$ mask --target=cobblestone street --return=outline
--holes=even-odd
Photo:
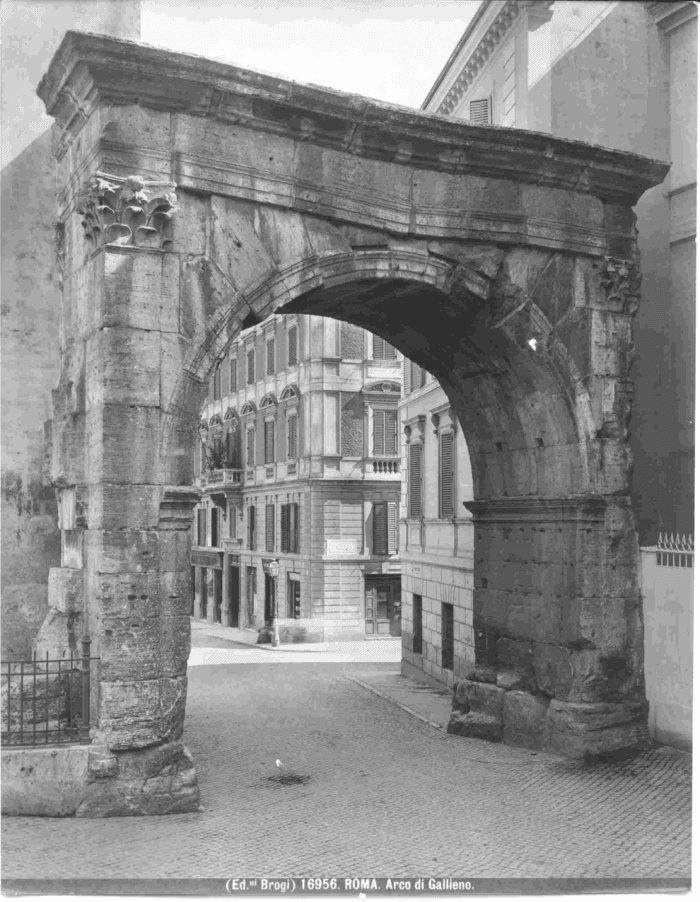
[[[661,747],[627,762],[587,765],[525,750],[450,736],[367,688],[373,678],[386,688],[399,680],[397,663],[279,663],[260,650],[261,662],[191,666],[185,739],[198,768],[202,809],[198,814],[104,820],[3,818],[3,877],[49,878],[251,877],[264,874],[281,876],[618,877],[690,877],[690,755]],[[346,673],[363,680],[365,685],[347,678]],[[434,696],[448,710],[446,697]]]

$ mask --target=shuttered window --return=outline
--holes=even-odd
[[[255,383],[255,352],[253,348],[247,352],[247,382],[249,385]]]
[[[288,330],[288,366],[296,366],[298,362],[298,331],[295,325]]]
[[[255,550],[256,546],[256,510],[254,505],[250,505],[248,512],[248,542],[250,550]]]
[[[287,457],[291,460],[297,458],[297,438],[298,418],[295,413],[287,418]]]
[[[238,509],[236,506],[230,505],[228,514],[229,520],[229,538],[237,538],[238,514]]]
[[[275,430],[275,420],[266,420],[264,424],[264,460],[265,464],[270,464],[274,462],[275,458],[274,448]]]
[[[398,412],[393,410],[373,410],[374,425],[373,430],[373,455],[378,456],[395,457],[398,452]]]
[[[440,434],[439,485],[439,518],[454,518],[454,436],[451,431]]]
[[[413,642],[412,649],[414,653],[422,654],[422,641],[423,637],[422,622],[422,596],[413,593]]]
[[[410,518],[420,518],[422,514],[422,445],[418,443],[413,443],[408,446],[409,450],[409,482],[408,491],[409,497],[408,501],[409,515]]]
[[[206,545],[207,524],[206,517],[206,509],[200,508],[198,511],[198,529],[197,544],[202,547]]]
[[[396,502],[389,502],[387,506],[387,554],[393,555],[398,553],[398,506]]]
[[[211,512],[211,547],[219,547],[219,509],[213,508]]]
[[[469,108],[469,121],[476,124],[487,125],[491,123],[491,98],[489,97],[470,101]]]
[[[214,375],[214,386],[213,390],[214,400],[217,400],[221,398],[221,373],[220,366],[217,365]]]
[[[380,555],[387,555],[387,502],[382,501],[373,503],[373,554]]]
[[[373,359],[397,359],[397,352],[395,348],[379,336],[373,335],[372,354]]]
[[[268,376],[275,375],[275,343],[274,338],[267,340],[266,349],[266,372]]]
[[[299,526],[298,503],[290,503],[281,505],[281,532],[280,543],[282,552],[295,553],[299,553]]]
[[[247,456],[246,463],[249,468],[255,467],[255,429],[250,427],[247,431]]]
[[[275,548],[275,504],[266,504],[265,511],[265,541],[266,551],[270,552],[274,552]]]
[[[237,358],[232,358],[229,362],[229,370],[230,392],[233,393],[238,391],[238,381],[237,362]]]
[[[404,394],[410,393],[411,389],[411,369],[412,363],[408,358],[404,358],[403,363],[403,386]]]

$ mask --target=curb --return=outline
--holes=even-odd
[[[348,680],[354,682],[399,708],[410,714],[428,725],[444,733],[446,732],[444,727],[430,720],[387,694],[349,673],[345,672],[344,675]]]

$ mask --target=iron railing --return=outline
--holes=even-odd
[[[0,714],[2,730],[1,737],[3,745],[20,746],[33,746],[58,743],[86,744],[90,742],[90,703],[91,663],[100,660],[90,655],[90,640],[86,639],[82,641],[82,655],[75,655],[72,651],[69,657],[61,659],[34,655],[30,661],[3,661],[0,666],[0,687],[2,704]]]
[[[642,548],[641,550],[655,552],[657,566],[694,568],[694,538],[692,534],[686,535],[660,533],[656,545]]]

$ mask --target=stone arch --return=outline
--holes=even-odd
[[[277,313],[311,313],[366,327],[437,377],[463,429],[472,461],[474,548],[473,624],[463,624],[473,655],[456,674],[504,739],[577,756],[632,746],[645,735],[645,711],[636,537],[628,503],[631,322],[639,292],[632,207],[646,189],[662,180],[668,167],[653,161],[534,133],[472,126],[134,44],[69,32],[39,90],[56,122],[54,149],[60,163],[59,207],[66,234],[64,316],[71,327],[54,401],[51,478],[55,485],[75,487],[88,549],[81,581],[57,580],[82,607],[101,662],[92,741],[110,751],[112,780],[93,783],[82,813],[159,813],[196,807],[196,780],[183,741],[190,597],[189,530],[199,491],[193,486],[191,451],[208,382],[235,335]],[[88,166],[96,176],[82,189]]]

